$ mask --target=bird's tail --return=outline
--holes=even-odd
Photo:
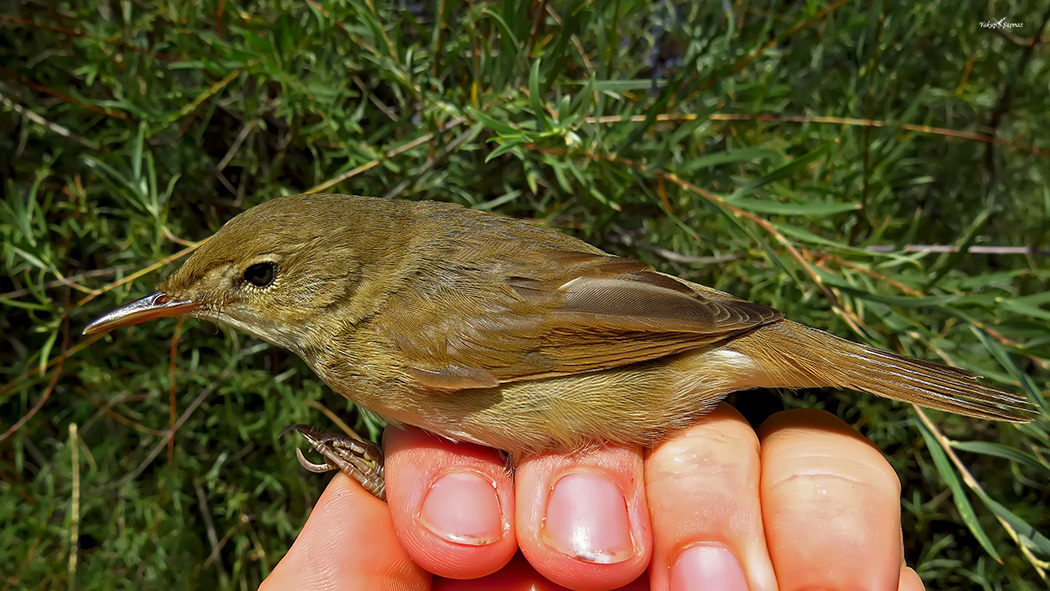
[[[978,418],[1015,422],[1028,422],[1038,414],[1035,406],[1027,397],[980,383],[977,374],[861,345],[797,323],[785,320],[766,325],[732,342],[731,347],[756,362],[764,375],[759,386],[774,387],[834,387],[852,389],[935,409]]]

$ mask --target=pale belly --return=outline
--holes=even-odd
[[[687,425],[709,410],[729,392],[749,387],[736,380],[731,383],[715,377],[728,374],[726,365],[742,361],[728,358],[721,352],[701,352],[697,351],[629,367],[541,380],[509,383],[496,388],[452,391],[405,391],[371,396],[360,389],[343,393],[359,404],[395,423],[415,426],[453,440],[470,442],[505,450],[513,456],[547,450],[572,451],[607,442],[650,446],[671,432]]]

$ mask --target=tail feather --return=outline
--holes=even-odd
[[[1015,422],[1028,422],[1037,415],[1036,407],[1027,397],[980,383],[977,374],[861,345],[800,324],[785,320],[767,325],[733,342],[734,348],[752,358],[761,367],[768,383],[760,384],[776,387],[837,387],[857,390],[926,407],[978,418]]]

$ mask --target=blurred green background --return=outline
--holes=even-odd
[[[281,428],[299,421],[331,428],[330,412],[375,437],[378,423],[323,387],[298,359],[240,334],[194,320],[157,322],[121,331],[91,343],[79,333],[92,317],[144,293],[178,265],[180,253],[237,213],[276,195],[318,190],[415,199],[439,199],[541,220],[616,253],[641,258],[671,273],[777,307],[788,316],[850,338],[979,372],[995,384],[1025,392],[1043,408],[1044,418],[1019,428],[927,412],[869,397],[829,391],[739,394],[734,402],[756,421],[784,406],[823,406],[855,426],[885,452],[902,477],[906,557],[932,589],[1046,589],[1050,542],[1050,445],[1046,396],[1050,362],[1050,137],[1050,12],[1043,2],[641,2],[632,0],[460,2],[126,0],[91,3],[0,0],[0,231],[3,261],[0,290],[0,589],[253,589],[282,557],[327,479],[303,473]]]

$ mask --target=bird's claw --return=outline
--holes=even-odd
[[[324,473],[332,470],[337,469],[326,462],[322,463],[314,463],[307,460],[301,449],[296,448],[296,457],[302,467],[308,471],[315,473]]]
[[[382,451],[377,445],[344,435],[325,431],[306,425],[292,425],[282,432],[282,436],[294,430],[304,437],[315,451],[322,455],[326,461],[322,463],[315,463],[307,460],[301,450],[296,450],[298,460],[305,470],[315,473],[321,473],[338,469],[356,480],[369,492],[381,500],[385,500],[385,481],[383,457]]]

